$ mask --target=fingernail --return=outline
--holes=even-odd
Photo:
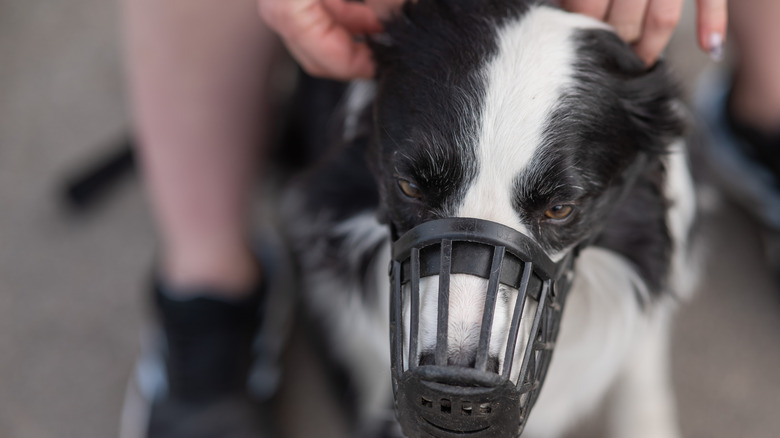
[[[723,58],[723,35],[719,33],[715,32],[709,35],[709,55],[711,59],[717,62],[721,61]]]

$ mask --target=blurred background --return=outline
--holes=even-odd
[[[64,182],[77,170],[117,149],[112,142],[122,138],[129,125],[123,92],[117,6],[116,1],[82,0],[0,1],[0,436],[10,438],[102,438],[116,436],[124,391],[138,350],[138,337],[146,315],[145,284],[155,250],[153,227],[137,178],[126,178],[95,211],[79,215],[64,209],[59,195]],[[673,372],[684,436],[691,438],[772,438],[780,435],[780,294],[763,261],[757,226],[735,207],[711,194],[700,226],[708,239],[708,262],[703,285],[696,297],[682,308],[674,331]],[[302,364],[288,368],[288,382],[281,400],[283,410],[303,404],[316,420],[288,422],[286,429],[292,437],[343,436],[343,426],[337,418],[305,336],[297,329],[288,356],[290,363]],[[710,60],[695,48],[691,3],[667,55],[689,95],[702,68],[710,67]]]

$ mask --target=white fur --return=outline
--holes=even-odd
[[[362,278],[347,278],[334,272],[318,268],[325,256],[320,245],[308,246],[304,249],[302,264],[308,275],[304,276],[304,297],[307,306],[328,329],[327,337],[340,341],[331,343],[332,353],[343,363],[349,365],[351,376],[355,380],[358,391],[356,404],[360,409],[359,415],[367,422],[386,417],[387,401],[392,395],[389,385],[390,377],[389,367],[390,359],[388,343],[389,312],[388,308],[389,292],[386,270],[389,262],[390,251],[386,228],[379,223],[373,213],[365,213],[340,224],[334,229],[324,229],[306,221],[291,224],[298,236],[307,236],[304,243],[314,243],[324,236],[345,237],[344,255],[346,265],[357,266],[375,245],[382,244],[369,266],[365,283],[361,282]],[[376,306],[367,306],[362,297],[364,284],[371,285],[375,292]],[[320,218],[319,224],[332,225],[328,218]]]
[[[672,271],[670,278],[672,290],[683,298],[690,297],[697,285],[701,260],[700,254],[693,250],[701,248],[691,244],[689,235],[693,226],[697,204],[694,186],[688,167],[688,160],[684,142],[679,141],[671,147],[671,152],[666,158],[667,181],[664,190],[665,196],[671,205],[667,214],[667,224],[675,246],[672,256]]]
[[[373,100],[376,90],[376,86],[373,81],[365,80],[355,80],[350,84],[346,94],[346,101],[345,106],[346,116],[344,121],[343,138],[346,143],[354,140],[358,133],[359,119],[360,115],[363,111]]]
[[[660,305],[645,323],[642,331],[636,338],[631,346],[627,359],[623,364],[622,372],[616,381],[610,404],[609,432],[614,437],[651,438],[672,438],[680,436],[675,401],[669,375],[669,334],[673,303],[666,302]]]
[[[633,291],[635,287],[646,293],[644,284],[627,260],[609,251],[598,248],[588,248],[582,252],[576,264],[575,279],[566,304],[560,330],[558,341],[543,389],[531,415],[526,430],[529,437],[557,438],[579,419],[592,412],[596,408],[618,374],[632,343],[643,330],[646,322]]]
[[[456,215],[464,217],[475,217],[501,223],[527,234],[528,230],[516,215],[510,198],[514,177],[528,166],[541,141],[544,125],[571,81],[574,57],[572,34],[578,28],[605,27],[601,23],[583,16],[570,14],[546,7],[537,7],[518,20],[507,23],[499,32],[499,52],[486,67],[484,75],[487,86],[485,105],[480,118],[484,123],[479,133],[477,150],[480,169],[473,187],[469,191]]]

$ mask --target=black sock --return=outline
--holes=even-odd
[[[261,308],[263,304],[264,284],[260,283],[246,296],[236,299],[224,299],[212,291],[205,290],[191,298],[179,298],[181,294],[171,293],[162,281],[156,280],[153,285],[155,307],[167,342],[166,364],[171,395],[175,398],[187,401],[200,401],[213,399],[233,392],[245,390],[248,373],[252,358],[252,343],[260,323]]]

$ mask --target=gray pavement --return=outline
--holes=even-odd
[[[135,357],[146,304],[142,292],[155,247],[152,224],[137,181],[127,181],[95,214],[74,217],[62,209],[57,198],[58,187],[67,173],[107,151],[106,142],[121,134],[128,125],[122,90],[116,3],[96,0],[0,1],[0,438],[101,438],[115,436],[122,396]],[[697,296],[682,308],[675,332],[673,369],[684,435],[690,438],[780,438],[780,295],[762,260],[757,226],[729,203],[720,203],[705,216],[700,226],[708,241],[707,276]],[[331,409],[320,370],[293,365],[281,403],[291,437],[343,436],[343,422],[329,420]],[[683,28],[669,56],[679,71],[688,90],[707,58],[695,53],[691,28]],[[299,333],[289,355],[292,364],[311,363],[311,353]],[[304,412],[319,412],[305,422],[291,408],[304,406]],[[598,436],[598,428],[588,427],[575,436]]]

